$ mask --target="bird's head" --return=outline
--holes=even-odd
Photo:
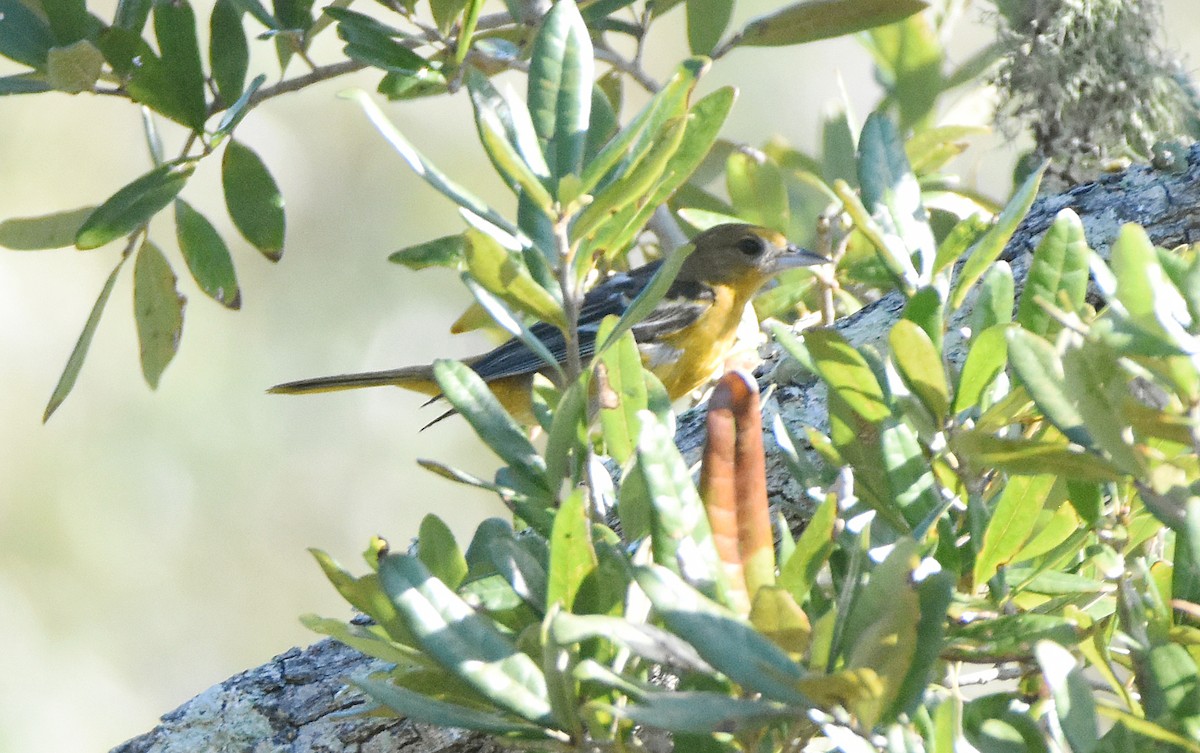
[[[730,223],[715,226],[697,235],[693,240],[694,250],[683,264],[677,279],[682,281],[732,285],[751,294],[773,276],[785,270],[828,263],[830,260],[806,249],[790,244],[783,235],[773,230],[748,224]]]

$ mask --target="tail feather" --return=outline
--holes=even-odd
[[[440,390],[433,377],[431,366],[421,365],[391,370],[339,375],[301,380],[280,384],[270,388],[268,392],[276,394],[302,394],[381,386],[396,386],[432,396],[440,395]]]

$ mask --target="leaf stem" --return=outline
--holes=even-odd
[[[572,384],[582,373],[582,360],[580,351],[578,327],[579,311],[579,290],[574,278],[574,262],[577,249],[570,241],[568,230],[568,216],[561,216],[552,224],[558,260],[558,277],[563,300],[562,304],[566,326],[564,333],[566,349],[566,384]]]

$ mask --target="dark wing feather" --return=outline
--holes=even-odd
[[[581,358],[587,359],[594,353],[596,335],[601,321],[608,315],[621,315],[646,285],[661,264],[653,262],[626,273],[618,273],[587,293],[580,307],[578,326]],[[632,328],[637,341],[649,341],[667,336],[693,323],[713,301],[713,289],[700,283],[675,281],[662,301],[644,320]],[[542,359],[515,337],[479,358],[470,365],[484,380],[491,380],[540,371],[547,366]],[[562,332],[555,326],[540,322],[530,327],[530,332],[542,342],[553,357],[561,364],[566,361],[566,344]]]

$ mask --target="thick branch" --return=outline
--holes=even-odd
[[[381,664],[327,639],[305,649],[294,649],[261,666],[236,676],[206,691],[166,716],[158,728],[115,749],[116,753],[197,753],[214,750],[253,750],[257,753],[289,753],[314,750],[329,751],[403,750],[418,753],[486,753],[499,748],[479,736],[429,728],[406,720],[340,715],[362,705],[362,695],[343,688],[343,678],[375,671]],[[1132,221],[1144,226],[1153,240],[1164,247],[1200,241],[1200,145],[1189,152],[1188,169],[1171,174],[1140,166],[1038,201],[1004,252],[1019,287],[1024,283],[1030,253],[1059,210],[1071,207],[1081,216],[1091,246],[1105,254],[1121,225]],[[775,352],[760,371],[763,383],[775,383],[775,403],[782,419],[797,432],[805,425],[823,428],[827,425],[823,388],[813,380],[781,382],[787,369],[777,369],[781,357]],[[882,344],[904,303],[899,295],[889,295],[837,323],[837,327],[854,345]],[[803,508],[803,495],[782,463],[772,437],[767,435],[768,486],[773,502],[792,509]],[[700,406],[680,416],[677,443],[690,457],[698,454],[703,441],[704,407]],[[948,356],[961,362],[962,341],[947,337]],[[968,316],[971,305],[969,301],[958,317]]]

